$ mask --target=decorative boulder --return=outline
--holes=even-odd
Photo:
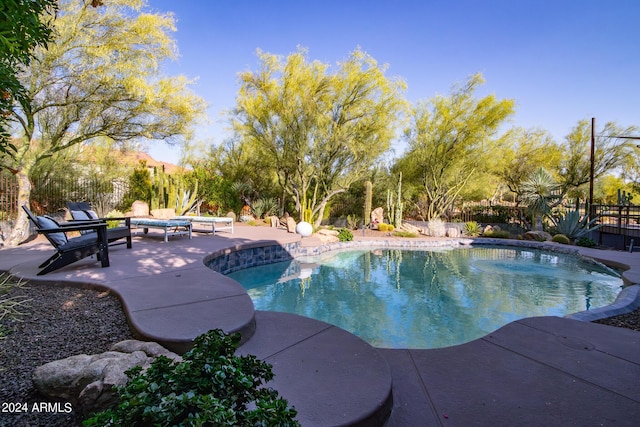
[[[552,236],[548,233],[543,231],[529,231],[523,234],[523,240],[544,241],[550,241],[552,240]]]
[[[418,234],[422,234],[423,233],[423,229],[415,226],[411,224],[404,222],[403,221],[401,229],[402,227],[402,229],[412,233]]]
[[[149,216],[150,212],[149,210],[149,206],[146,202],[138,200],[134,201],[131,207],[131,216],[138,217],[140,217]]]
[[[155,357],[162,355],[174,360],[180,360],[180,356],[168,350],[156,343],[133,340],[126,340],[113,345],[110,351],[95,355],[78,355],[51,362],[36,368],[33,377],[34,386],[41,394],[51,397],[64,399],[72,403],[76,409],[85,414],[105,409],[117,402],[115,386],[124,386],[129,379],[124,372],[136,366],[142,366],[144,370],[149,367]]]
[[[308,237],[312,235],[313,231],[313,226],[309,223],[305,221],[301,221],[301,222],[297,224],[295,228],[295,232],[303,237]]]
[[[449,227],[447,228],[446,229],[446,236],[452,238],[456,238],[460,237],[461,233],[459,228],[457,227]]]
[[[502,231],[501,230],[501,228],[497,225],[491,226],[493,225],[488,225],[484,227],[483,233],[498,232]]]
[[[274,215],[269,217],[270,219],[270,223],[271,227],[276,228],[278,228],[280,224],[280,221],[278,217]]]
[[[378,224],[383,223],[384,221],[384,212],[382,207],[379,207],[374,209],[371,213],[371,222],[370,224],[372,229],[378,229]]]
[[[236,215],[233,211],[229,211],[226,215],[226,217],[233,218],[234,222],[236,221]]]
[[[296,231],[296,222],[292,217],[288,216],[286,218],[286,223],[287,231],[290,233],[295,233]]]
[[[339,240],[338,235],[338,231],[334,230],[326,229],[320,229],[316,234],[316,236],[320,239],[323,244],[327,243],[331,243],[338,242]]]

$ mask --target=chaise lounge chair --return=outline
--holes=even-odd
[[[21,206],[39,233],[44,234],[57,252],[37,267],[42,269],[37,275],[43,275],[95,254],[102,267],[109,267],[108,243],[107,234],[107,224],[103,221],[92,221],[84,223],[71,223],[59,224],[51,218],[44,216],[36,216],[25,206]],[[68,238],[66,233],[72,231],[87,232],[78,237]]]
[[[130,218],[126,217],[108,218],[99,218],[95,211],[92,210],[90,204],[86,202],[66,202],[67,207],[74,221],[119,221],[123,223],[123,225],[116,227],[108,228],[107,233],[108,234],[107,238],[110,245],[126,244],[129,249],[132,247],[132,239]],[[126,242],[116,242],[121,239],[126,239]]]

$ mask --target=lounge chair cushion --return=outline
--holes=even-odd
[[[82,210],[74,210],[70,211],[71,215],[74,220],[89,220],[91,219],[87,213],[88,212],[86,212]]]
[[[47,216],[38,216],[37,218],[40,229],[54,229],[59,227],[59,225],[56,221],[51,218]],[[67,238],[64,232],[60,232],[58,233],[53,233],[49,234],[49,238],[58,246],[61,246],[67,243]]]
[[[86,210],[84,211],[88,218],[89,219],[99,219],[99,217],[97,213],[95,211],[91,210]]]

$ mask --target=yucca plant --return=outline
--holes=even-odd
[[[261,198],[252,203],[251,207],[253,214],[256,218],[262,218],[265,216],[269,216],[277,211],[278,205],[276,199],[272,198]]]
[[[591,231],[598,229],[600,225],[596,225],[597,217],[590,220],[587,215],[581,216],[578,210],[570,210],[563,213],[559,212],[549,217],[554,224],[556,228],[557,233],[562,234],[573,240],[577,239],[585,235]]]
[[[465,235],[469,236],[474,237],[478,236],[481,232],[482,231],[482,227],[475,221],[470,221],[465,223]]]

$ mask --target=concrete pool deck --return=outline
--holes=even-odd
[[[303,239],[284,230],[262,227],[236,226],[233,234],[221,232],[214,236],[195,233],[192,240],[176,236],[164,244],[160,233],[134,237],[132,250],[120,245],[110,248],[111,267],[102,269],[94,259],[86,259],[44,276],[36,276],[37,266],[54,251],[50,244],[40,238],[19,247],[0,249],[0,269],[37,283],[109,289],[119,297],[134,334],[160,343],[182,352],[194,337],[212,328],[241,332],[245,338],[239,353],[255,355],[273,365],[275,379],[270,384],[299,411],[298,420],[305,426],[364,425],[406,426],[483,425],[636,425],[640,415],[640,332],[581,321],[574,319],[551,317],[528,318],[513,322],[482,338],[462,345],[433,350],[377,349],[335,326],[296,315],[255,311],[250,299],[239,284],[205,266],[204,260],[262,247],[298,244],[307,249],[322,245],[315,237]],[[627,269],[623,276],[628,283],[640,283],[640,254],[580,248],[581,254]],[[638,285],[626,289],[616,307],[598,310],[587,315],[605,317],[640,305]],[[362,246],[375,242],[356,237]]]

